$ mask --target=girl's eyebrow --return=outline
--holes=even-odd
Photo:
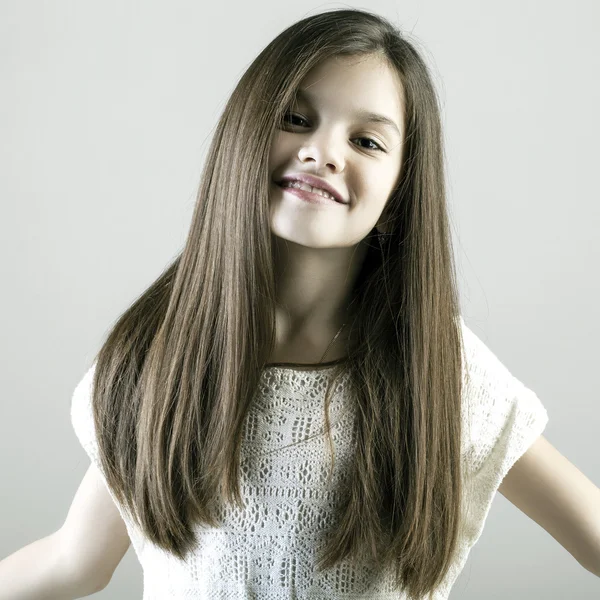
[[[402,137],[398,126],[393,119],[381,114],[365,110],[359,110],[354,113],[356,117],[366,122],[382,124],[395,131],[398,137]],[[312,106],[315,104],[311,94],[306,89],[298,89],[296,93],[297,98],[306,101]]]

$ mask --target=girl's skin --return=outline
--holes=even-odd
[[[388,199],[400,176],[404,131],[402,85],[396,73],[378,57],[335,57],[315,67],[299,85],[310,97],[310,102],[303,98],[290,108],[284,124],[274,135],[269,158],[270,190],[270,220],[273,237],[277,302],[276,317],[276,348],[271,361],[317,362],[343,323],[350,290],[362,264],[367,245],[362,241],[376,225],[379,231],[385,231],[383,212]],[[351,202],[347,205],[335,204],[317,205],[302,200],[277,185],[282,176],[294,173],[308,173],[323,178]],[[326,362],[345,355],[345,343],[348,333],[345,327],[327,353]],[[361,110],[382,114],[394,122],[395,127],[374,122],[355,113]]]

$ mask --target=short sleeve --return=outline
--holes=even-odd
[[[93,416],[92,405],[92,399],[93,381],[96,365],[95,361],[84,375],[77,385],[73,393],[71,403],[71,423],[77,437],[81,445],[93,463],[99,470],[102,475],[103,473],[101,463],[99,456],[97,440]]]
[[[546,409],[534,391],[530,389],[515,377],[490,349],[467,327],[461,317],[464,348],[463,385],[467,424],[470,429],[470,442],[468,446],[469,471],[477,476],[483,495],[488,498],[493,495],[512,466],[529,448],[542,433],[549,419]]]
[[[71,403],[71,424],[81,445],[90,459],[97,469],[104,484],[123,520],[135,551],[139,560],[145,544],[145,539],[135,524],[128,510],[123,507],[117,500],[112,490],[107,484],[99,454],[96,432],[93,416],[92,398],[93,382],[96,366],[96,360],[87,371],[77,385],[73,393]]]

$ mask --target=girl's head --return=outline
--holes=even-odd
[[[317,570],[331,568],[346,557],[369,559],[372,566],[394,566],[398,584],[415,597],[433,590],[449,571],[456,553],[462,504],[461,429],[461,346],[458,299],[445,199],[442,139],[438,101],[427,67],[412,43],[387,20],[362,10],[338,10],[307,17],[280,33],[254,60],[234,90],[217,125],[205,164],[191,227],[182,253],[120,318],[98,355],[94,386],[94,410],[101,458],[108,484],[153,543],[181,558],[196,547],[195,523],[215,525],[214,504],[233,500],[244,507],[239,484],[240,456],[245,420],[275,342],[275,295],[273,235],[311,247],[350,247],[364,240],[364,260],[352,288],[351,326],[354,330],[347,363],[334,372],[324,400],[327,427],[329,399],[337,375],[346,367],[350,375],[347,401],[358,407],[354,436],[357,445],[336,527],[326,533],[327,545]],[[315,208],[303,204],[275,184],[283,176],[302,170],[328,180],[349,203]],[[380,245],[367,240],[374,228],[386,234]],[[367,118],[360,110],[385,116],[389,124]]]
[[[211,194],[210,186],[221,191],[219,198],[231,198],[214,216],[232,238],[241,239],[267,226],[275,236],[315,247],[348,247],[367,239],[377,228],[391,242],[416,211],[430,208],[410,206],[410,195],[428,174],[427,187],[441,187],[443,174],[440,121],[437,97],[426,66],[408,39],[393,24],[375,14],[358,10],[337,10],[310,16],[290,26],[271,41],[247,69],[232,95],[219,122],[203,178],[205,194]],[[332,184],[349,204],[309,205],[277,185],[285,175],[311,173]],[[207,214],[198,208],[189,243],[198,238]],[[369,118],[368,112],[388,118],[388,123]],[[442,195],[442,189],[435,191],[438,202]]]

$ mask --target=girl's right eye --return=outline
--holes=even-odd
[[[302,117],[296,114],[291,112],[288,112],[284,114],[283,119],[282,119],[284,123],[289,120],[294,118],[299,119],[303,121],[305,121],[306,120]]]

